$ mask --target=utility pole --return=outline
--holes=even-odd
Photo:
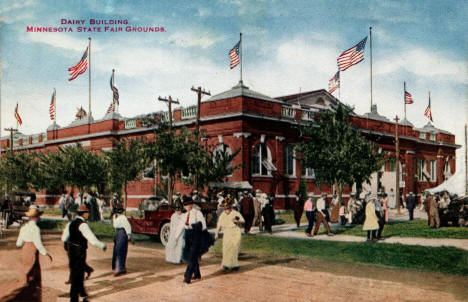
[[[12,128],[6,128],[3,130],[11,132],[10,133],[10,152],[14,153],[13,152],[13,133],[17,131],[18,131],[18,130],[11,127]]]
[[[211,95],[209,91],[205,91],[200,85],[196,90],[192,85],[191,91],[196,92],[198,97],[197,102],[197,109],[196,124],[196,128],[195,130],[197,145],[199,144],[200,122],[200,115],[201,101],[202,95]],[[195,176],[195,189],[198,190],[199,183],[198,182],[199,176],[198,171],[197,169]]]
[[[398,123],[399,119],[397,115],[394,120],[395,120],[396,124],[395,125],[395,154],[396,178],[396,189],[395,196],[397,204],[397,213],[400,214],[400,184],[399,186],[400,180],[400,176],[399,153],[400,153],[399,146],[398,127]]]
[[[179,101],[177,100],[174,101],[171,96],[168,96],[168,98],[163,98],[159,96],[158,99],[160,101],[165,102],[168,104],[169,112],[168,111],[169,117],[169,128],[171,133],[172,131],[172,122],[173,124],[172,115],[172,104],[179,104]],[[169,204],[172,204],[172,196],[173,192],[172,183],[173,182],[172,175],[169,174],[168,177],[168,184],[167,182],[168,188],[167,190],[168,194],[168,200]]]
[[[168,98],[163,98],[159,96],[158,99],[160,101],[168,103],[169,113],[169,127],[172,131],[172,122],[173,124],[172,115],[172,104],[179,104],[179,101],[177,100],[173,100],[171,96],[168,96]]]

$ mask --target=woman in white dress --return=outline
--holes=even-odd
[[[185,232],[185,221],[186,215],[182,214],[182,206],[180,203],[176,203],[175,208],[175,213],[171,217],[169,238],[165,249],[166,259],[167,262],[178,264],[184,262],[183,252],[185,244],[184,234]]]

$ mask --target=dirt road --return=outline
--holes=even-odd
[[[241,271],[234,273],[224,273],[220,268],[221,256],[211,253],[202,259],[202,280],[188,285],[182,282],[185,265],[170,265],[164,261],[164,251],[159,243],[150,243],[130,245],[128,260],[128,274],[117,278],[113,277],[111,271],[112,243],[109,242],[106,253],[91,246],[88,251],[88,263],[96,270],[86,284],[91,301],[257,301],[279,302],[286,301],[427,301],[464,301],[468,296],[468,280],[462,277],[357,264],[350,264],[324,261],[307,258],[293,258],[265,255],[241,254]],[[58,234],[49,234],[44,236],[44,245],[55,258],[51,264],[45,257],[41,257],[43,292],[43,301],[68,301],[68,286],[63,283],[68,277],[67,258]],[[16,271],[21,264],[20,252],[14,245],[16,233],[9,232],[6,237],[0,239],[0,285],[15,279]]]

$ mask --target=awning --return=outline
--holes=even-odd
[[[251,184],[247,181],[243,181],[239,182],[210,182],[209,185],[210,188],[221,189],[232,189],[249,190],[253,188]]]

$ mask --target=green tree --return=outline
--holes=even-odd
[[[147,154],[143,140],[139,139],[124,139],[120,141],[116,141],[113,150],[105,153],[108,159],[109,169],[109,178],[112,190],[113,191],[123,191],[124,199],[124,207],[127,208],[127,186],[129,182],[136,180],[140,180],[142,176],[142,172],[151,162]]]
[[[46,153],[38,153],[38,168],[37,187],[48,191],[52,191],[63,190],[66,185],[66,172],[64,163],[65,159],[62,152],[50,152]]]
[[[37,169],[38,165],[36,159],[35,153],[23,152],[15,152],[17,153],[7,152],[2,159],[0,167],[0,181],[5,188],[7,192],[15,190],[21,191],[25,191],[36,187],[37,177]]]
[[[368,141],[355,129],[348,122],[350,109],[340,105],[335,112],[327,110],[321,113],[316,121],[316,125],[309,124],[300,128],[303,139],[297,146],[297,151],[302,154],[300,159],[303,166],[314,168],[317,183],[335,184],[338,191],[339,200],[341,201],[343,187],[355,183],[361,184],[364,180],[368,182],[372,173],[379,170],[384,162],[384,155],[379,153],[377,147],[372,143]]]

